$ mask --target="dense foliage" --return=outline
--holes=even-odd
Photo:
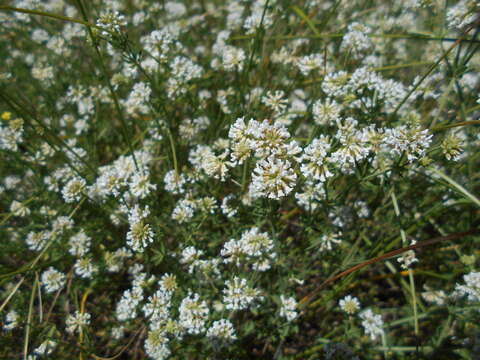
[[[480,90],[480,1],[474,0],[343,1],[339,0],[175,0],[14,0],[0,6],[0,290],[0,359],[53,359],[411,359],[473,359],[480,351],[479,197]]]

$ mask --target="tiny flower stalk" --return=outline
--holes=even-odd
[[[444,351],[447,337],[451,357],[475,354],[479,276],[476,243],[478,235],[478,133],[479,75],[478,16],[480,5],[477,0],[459,0],[442,6],[431,0],[396,2],[372,1],[367,10],[362,2],[317,1],[241,0],[163,0],[59,1],[11,0],[11,6],[0,5],[2,67],[0,73],[0,225],[2,354],[6,358],[103,358],[107,356],[158,360],[197,358],[264,358],[301,359],[431,357]],[[429,346],[416,346],[420,339]]]

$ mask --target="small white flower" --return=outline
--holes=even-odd
[[[3,327],[4,330],[8,331],[12,330],[18,326],[19,322],[19,316],[17,312],[13,310],[12,310],[7,313]]]
[[[418,262],[418,260],[414,251],[415,250],[410,250],[403,253],[399,257],[397,260],[401,265],[402,269],[409,269],[413,263]],[[417,244],[415,240],[412,240],[410,244],[411,245]]]
[[[359,314],[362,321],[362,325],[364,328],[366,334],[370,336],[372,341],[376,340],[378,336],[382,336],[384,334],[383,327],[383,321],[381,315],[376,314],[375,315],[371,309],[368,309]]]
[[[58,344],[54,341],[50,340],[46,340],[40,344],[34,351],[35,354],[41,356],[46,355],[50,355],[53,351],[57,345]]]
[[[187,181],[185,176],[182,174],[177,174],[175,170],[169,170],[165,175],[164,180],[165,186],[165,190],[172,193],[173,194],[181,194],[185,192],[185,191],[184,187]]]
[[[343,38],[340,49],[343,51],[350,51],[354,58],[359,58],[361,54],[365,52],[370,49],[374,45],[368,35],[371,31],[371,29],[362,24],[356,22],[352,22],[348,27],[347,32]]]
[[[66,275],[56,270],[52,267],[51,267],[42,273],[41,282],[45,289],[47,293],[54,292],[62,288],[65,284],[66,279]]]
[[[91,238],[85,234],[85,233],[82,229],[81,231],[74,235],[70,237],[69,244],[70,248],[69,249],[69,253],[75,256],[84,256],[89,250],[91,243]]]
[[[151,321],[157,322],[160,321],[164,321],[168,319],[170,315],[169,311],[171,304],[171,293],[167,292],[160,288],[154,295],[150,296],[147,303],[143,306],[143,310],[146,317],[151,317]]]
[[[77,177],[72,179],[64,186],[64,187],[62,191],[63,199],[64,197],[65,202],[70,203],[77,201],[79,201],[84,191],[86,186],[86,182],[82,179]]]
[[[309,74],[313,71],[319,69],[323,66],[323,55],[321,54],[309,54],[311,55],[304,56],[297,59],[296,64],[299,69],[304,76],[310,75]]]
[[[90,324],[90,320],[91,316],[89,313],[81,313],[77,310],[74,315],[69,315],[66,320],[67,332],[71,333],[72,334],[76,331],[81,332],[82,328]]]
[[[242,72],[244,64],[243,64],[246,57],[243,49],[234,47],[233,46],[229,46],[224,49],[222,60],[223,66],[226,70],[232,71],[236,70]]]
[[[124,16],[115,11],[116,12],[106,12],[102,14],[96,23],[97,26],[103,29],[102,34],[104,36],[109,37],[111,32],[116,33],[120,32],[122,27],[127,24]]]
[[[297,176],[289,161],[283,160],[270,156],[269,158],[258,161],[252,175],[251,191],[254,196],[264,196],[273,199],[279,199],[289,194],[293,189],[296,184]]]
[[[236,215],[238,210],[230,206],[229,202],[233,199],[234,199],[234,195],[232,194],[225,196],[222,201],[221,208],[222,213],[227,217],[230,218]]]
[[[64,232],[71,229],[73,227],[74,223],[72,219],[66,216],[59,216],[53,221],[52,226],[52,232],[55,234],[60,235]]]
[[[319,251],[321,252],[327,250],[332,250],[333,246],[333,244],[340,244],[342,240],[339,238],[343,235],[340,231],[339,233],[331,233],[322,235],[322,236],[320,240],[320,246]]]
[[[235,276],[232,280],[228,280],[226,283],[226,287],[223,291],[224,296],[223,301],[227,309],[234,310],[242,310],[248,308],[254,301],[258,301],[262,299],[259,291],[253,288],[248,285],[246,279],[240,278]]]
[[[288,298],[283,295],[280,295],[281,305],[280,312],[280,316],[285,318],[290,322],[294,320],[298,316],[297,307],[297,301],[292,297],[288,297]]]
[[[457,284],[455,290],[460,296],[467,296],[469,301],[476,302],[480,302],[480,272],[472,272],[463,276],[465,285]]]
[[[146,172],[140,172],[133,175],[129,184],[132,194],[139,199],[143,199],[149,195],[152,191],[156,190],[156,185],[149,182],[149,174]]]
[[[235,330],[232,323],[227,319],[221,319],[213,322],[211,326],[207,332],[207,337],[218,339],[225,341],[231,341],[236,339]]]
[[[75,273],[81,277],[82,278],[91,278],[96,271],[98,270],[97,268],[92,262],[91,258],[87,257],[85,257],[77,260],[74,265]]]
[[[162,329],[157,329],[149,331],[147,338],[145,342],[145,349],[147,354],[152,358],[157,360],[161,360],[166,359],[170,356],[171,352],[168,346],[169,340],[165,333]]]
[[[27,206],[22,203],[15,200],[11,202],[10,209],[10,210],[15,216],[24,217],[28,216],[30,214],[30,210]]]
[[[127,244],[135,251],[142,252],[148,245],[154,241],[155,234],[150,225],[146,222],[146,218],[150,212],[147,205],[143,210],[137,204],[130,210],[128,220],[129,218],[130,228],[127,234]]]
[[[179,324],[184,328],[191,334],[200,334],[206,331],[206,327],[205,326],[208,319],[209,311],[207,306],[206,301],[200,301],[198,294],[190,294],[185,298],[183,299],[180,305],[179,310]]]
[[[321,182],[325,182],[328,178],[333,176],[333,173],[329,171],[328,163],[326,159],[331,146],[329,138],[322,135],[320,138],[315,139],[305,148],[304,153],[301,158],[302,163],[301,168],[301,172],[307,179]]]
[[[288,100],[284,98],[285,94],[282,90],[278,90],[274,92],[268,91],[267,91],[266,95],[262,97],[262,103],[263,103],[270,108],[276,113],[280,113],[284,112],[287,106],[288,102]]]
[[[336,101],[328,98],[324,100],[319,100],[314,103],[312,111],[314,116],[314,120],[316,124],[321,125],[333,125],[340,120],[340,116],[341,108]]]
[[[172,215],[172,219],[178,221],[176,222],[182,223],[186,222],[192,218],[196,209],[197,205],[193,201],[186,199],[184,199],[179,201],[173,210]]]
[[[339,305],[341,309],[349,315],[353,315],[355,313],[360,310],[360,303],[358,299],[358,298],[347,295],[347,296],[339,301]]]

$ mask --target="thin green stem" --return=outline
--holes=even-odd
[[[88,27],[92,27],[104,30],[96,25],[88,22],[73,18],[57,14],[46,12],[35,10],[5,6],[0,6],[0,11],[8,11],[22,13],[39,16],[52,18],[54,19],[68,22],[81,24]]]
[[[88,32],[101,66],[101,69],[104,75],[106,85],[107,85],[117,113],[122,126],[123,136],[130,150],[136,169],[139,170],[138,165],[131,142],[129,137],[129,133],[125,119],[116,93],[111,83],[111,77],[107,68],[104,60],[90,26],[88,26]],[[87,14],[85,9],[81,0],[77,0],[81,13],[85,20],[88,20]]]

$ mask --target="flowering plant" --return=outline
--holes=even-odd
[[[414,352],[433,359],[438,354],[467,358],[478,349],[480,282],[476,245],[478,226],[480,80],[479,0],[436,2],[427,0],[351,2],[305,0],[296,2],[272,0],[185,1],[14,0],[0,7],[0,160],[0,259],[0,358],[5,358],[110,359],[314,359],[364,356],[368,358],[410,358]]]

